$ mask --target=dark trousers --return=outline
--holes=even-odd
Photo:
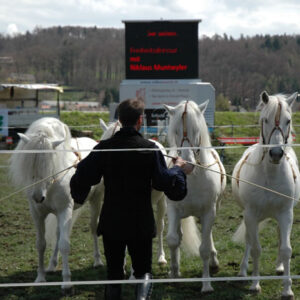
[[[151,273],[152,257],[152,238],[142,239],[118,240],[112,240],[107,236],[103,235],[104,255],[105,253],[107,268],[107,280],[119,280],[124,279],[124,264],[126,245],[131,258],[134,275],[137,279],[147,273]]]

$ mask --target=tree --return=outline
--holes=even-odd
[[[228,98],[226,97],[225,97],[222,93],[218,95],[216,101],[216,111],[229,111],[230,109],[230,102]]]

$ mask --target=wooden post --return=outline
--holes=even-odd
[[[35,104],[36,108],[38,108],[38,90],[36,90],[36,100],[35,98],[36,102],[36,106]]]
[[[60,98],[59,95],[60,93],[61,92],[57,91],[57,113],[60,120]]]

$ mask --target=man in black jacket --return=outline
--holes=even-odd
[[[98,235],[102,235],[107,266],[107,276],[109,280],[119,280],[124,278],[124,272],[123,268],[126,246],[131,257],[135,278],[147,279],[151,278],[152,250],[152,240],[156,233],[155,223],[151,201],[151,188],[162,191],[172,200],[182,200],[187,193],[185,173],[190,171],[187,164],[179,157],[173,160],[175,167],[168,169],[161,151],[157,151],[156,145],[152,142],[143,138],[138,131],[141,127],[144,109],[144,102],[139,99],[129,99],[120,103],[118,110],[119,119],[123,127],[112,138],[100,142],[94,149],[102,151],[92,152],[78,164],[76,172],[72,178],[70,184],[72,197],[76,203],[83,204],[92,186],[98,184],[103,176],[105,188],[104,204],[101,211],[98,228]],[[121,286],[113,284],[105,287],[105,299],[121,299]],[[151,284],[137,284],[137,299],[150,299]],[[106,149],[122,149],[115,151],[103,151]]]

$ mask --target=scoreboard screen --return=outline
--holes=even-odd
[[[126,70],[126,79],[194,79],[198,78],[198,26],[199,20],[191,21],[124,21],[125,25],[125,48]]]

